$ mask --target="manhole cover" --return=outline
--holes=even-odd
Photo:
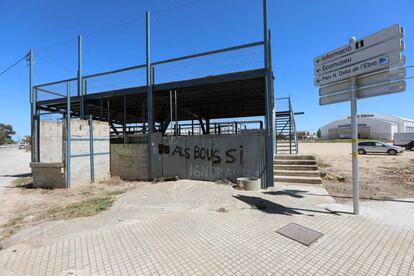
[[[278,233],[286,237],[296,241],[307,246],[311,245],[314,242],[322,236],[323,234],[319,232],[303,226],[299,225],[295,223],[291,223],[276,231]]]

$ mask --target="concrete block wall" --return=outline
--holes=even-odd
[[[148,144],[111,144],[111,176],[118,176],[122,179],[129,180],[148,180]]]
[[[39,188],[51,188],[49,187],[58,188],[65,188],[65,174],[63,164],[58,162],[54,163],[35,162],[30,164],[32,169],[33,181],[34,187]]]
[[[235,182],[237,177],[245,177],[260,178],[262,182],[262,187],[265,187],[265,139],[263,132],[225,135],[203,135],[189,136],[167,137],[153,136],[152,142],[153,142],[152,160],[153,164],[153,176],[158,177],[177,176],[181,178],[189,179],[213,181],[226,179]]]
[[[66,131],[65,122],[42,121],[40,124],[40,162],[31,163],[33,177],[35,187],[52,187],[59,188],[64,187],[66,168],[65,169],[66,159]],[[109,127],[107,122],[93,121],[93,131],[94,139],[102,139],[98,141],[94,141],[94,153],[106,153],[103,155],[98,155],[94,156],[94,173],[95,183],[110,178],[110,166]],[[71,137],[86,139],[81,141],[71,141],[71,155],[86,154],[90,154],[89,133],[89,120],[71,119]],[[71,187],[88,184],[91,182],[90,163],[90,156],[82,157],[71,157]]]
[[[106,153],[108,154],[94,156],[94,171],[95,183],[110,178],[110,158],[109,151],[110,153],[109,140],[109,127],[107,122],[93,121],[93,133],[94,139],[107,139],[103,141],[94,141],[94,153]],[[83,120],[73,119],[71,122],[71,138],[77,138],[88,139],[88,140],[76,141],[71,141],[71,155],[84,154],[89,154],[90,150],[89,143],[89,123],[88,120]],[[71,186],[73,187],[90,183],[91,179],[90,172],[90,156],[85,156],[83,157],[72,157],[71,162]]]
[[[62,138],[63,132],[63,126],[62,122],[52,121],[40,121],[40,130],[39,134],[40,140],[40,162],[49,163],[62,162],[63,156],[63,142]]]

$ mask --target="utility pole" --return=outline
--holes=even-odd
[[[30,116],[31,126],[31,162],[36,162],[36,155],[37,157],[36,150],[36,144],[35,123],[36,105],[36,101],[33,89],[33,72],[34,58],[33,49],[30,49],[27,58],[29,62],[29,97],[31,112]]]

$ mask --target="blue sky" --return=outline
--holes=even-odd
[[[38,56],[35,65],[35,84],[76,76],[76,35],[82,33],[84,42],[84,73],[88,74],[145,63],[145,10],[152,10],[152,59],[157,60],[262,40],[262,0],[196,0],[110,1],[50,0],[24,1],[0,0],[0,31],[1,35],[0,52],[0,71],[27,53],[29,48],[33,48]],[[350,36],[354,35],[360,38],[396,23],[403,25],[406,31],[405,37],[407,65],[414,64],[414,1],[407,0],[393,1],[370,0],[362,1],[311,1],[299,0],[281,1],[269,0],[269,26],[272,31],[273,66],[276,77],[275,88],[276,97],[292,95],[295,110],[306,113],[297,118],[298,128],[314,131],[329,121],[350,115],[350,103],[344,103],[320,107],[318,103],[318,90],[313,84],[313,57],[345,44]],[[17,138],[30,133],[28,94],[28,69],[24,62],[0,77],[0,122],[12,124],[17,131]],[[359,112],[377,112],[414,118],[414,80],[407,83],[408,88],[406,92],[359,101]],[[407,73],[414,76],[414,69]]]

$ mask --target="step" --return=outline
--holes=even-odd
[[[274,176],[275,182],[282,182],[297,183],[316,184],[322,184],[322,181],[320,177],[316,177],[292,176]]]
[[[322,184],[303,183],[299,183],[287,182],[274,181],[274,187],[282,187],[286,189],[288,189],[291,185],[291,187],[296,189],[299,186],[307,186],[311,187],[320,188]]]
[[[275,159],[289,160],[293,159],[294,160],[316,160],[316,158],[314,156],[310,155],[277,155],[276,154]]]
[[[274,164],[281,165],[317,165],[316,160],[311,160],[301,159],[297,160],[293,159],[275,159],[274,162]]]
[[[274,170],[274,175],[277,176],[299,176],[316,177],[320,177],[320,172],[316,170],[314,171],[304,171],[286,170]]]
[[[318,171],[318,166],[314,165],[285,165],[276,164],[275,166],[274,164],[274,169],[277,170],[287,170],[304,171]]]

